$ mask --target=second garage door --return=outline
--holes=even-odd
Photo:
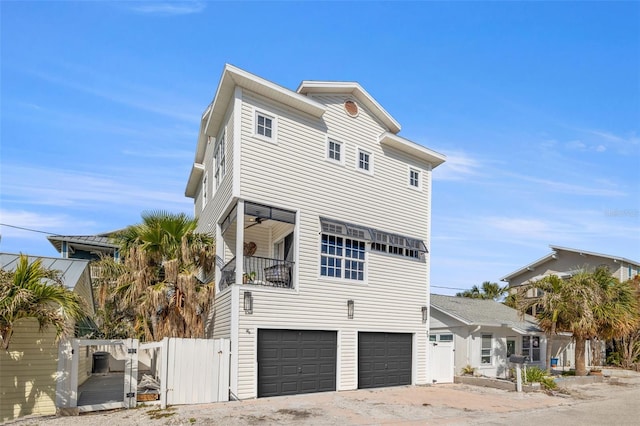
[[[358,388],[372,388],[390,386],[407,385],[411,384],[412,372],[412,334],[359,332],[358,337]]]
[[[288,395],[336,390],[336,368],[337,336],[336,332],[311,330],[277,330],[259,329],[258,334],[258,397]]]

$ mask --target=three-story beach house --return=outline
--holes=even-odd
[[[226,64],[214,98],[202,116],[194,164],[187,183],[186,196],[193,198],[200,232],[210,232],[216,236],[217,257],[215,309],[209,325],[209,337],[231,339],[230,392],[239,399],[313,392],[428,383],[427,347],[430,253],[431,171],[445,161],[445,156],[399,136],[400,125],[356,82],[303,81],[295,92],[235,67]]]

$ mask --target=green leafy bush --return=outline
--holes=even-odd
[[[536,382],[541,384],[544,388],[549,389],[556,389],[557,385],[552,377],[548,376],[545,371],[537,367],[527,367],[526,370],[525,383],[532,383]]]

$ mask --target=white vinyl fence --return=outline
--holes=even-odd
[[[168,405],[220,402],[229,400],[230,341],[226,339],[197,339],[165,338],[161,342],[141,343],[135,339],[110,340],[73,339],[60,342],[59,350],[57,397],[56,405],[62,411],[81,412],[120,408],[134,408],[137,403],[139,374],[147,374],[160,383],[159,401],[151,403],[159,403],[163,409]],[[95,374],[84,381],[78,379],[84,375],[80,354],[86,355],[95,352],[109,352],[109,371]],[[99,382],[97,386],[91,384]]]

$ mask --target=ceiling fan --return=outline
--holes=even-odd
[[[264,219],[259,217],[256,217],[255,220],[252,220],[253,223],[251,223],[247,226],[244,228],[247,229],[253,226],[258,225],[262,223]]]

